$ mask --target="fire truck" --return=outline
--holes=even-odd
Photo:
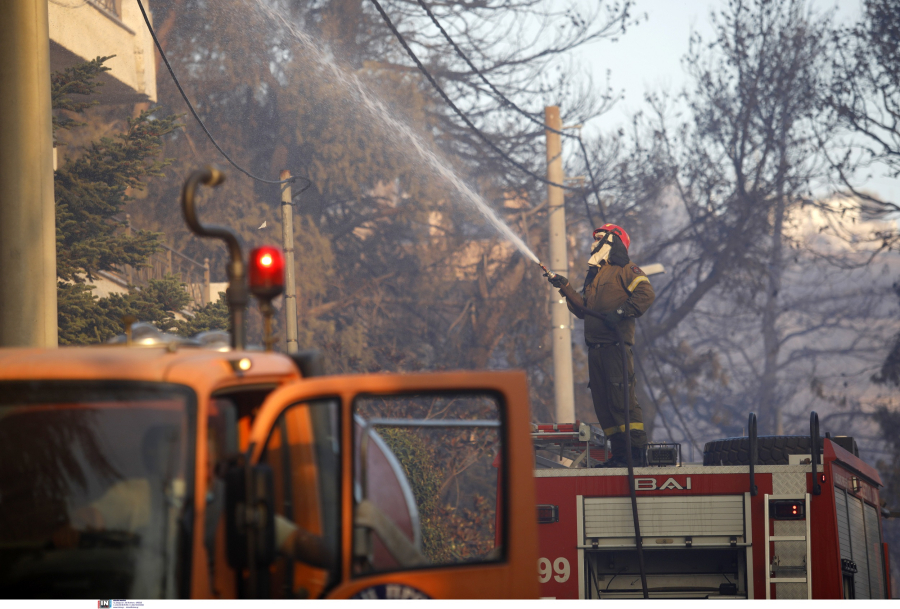
[[[810,436],[756,436],[756,415],[749,415],[748,436],[707,442],[702,463],[683,463],[679,444],[648,444],[644,467],[634,467],[632,482],[626,468],[598,468],[607,458],[604,436],[596,427],[585,423],[534,426],[532,434],[536,450],[536,483],[540,544],[539,575],[542,597],[568,599],[668,598],[767,599],[891,598],[888,547],[883,543],[879,472],[859,458],[858,447],[852,437],[820,437],[816,412],[811,414]],[[632,503],[630,484],[636,489]]]
[[[264,314],[271,315],[270,301],[280,290],[280,254],[270,247],[253,251],[247,263],[231,230],[201,223],[192,199],[199,185],[215,186],[224,176],[209,167],[191,175],[181,196],[187,222],[198,235],[224,239],[230,252],[228,301],[232,312],[231,333],[214,332],[187,339],[163,333],[146,324],[129,324],[125,334],[111,344],[89,347],[0,349],[0,598],[537,598],[537,526],[532,509],[515,509],[505,497],[535,505],[526,375],[520,372],[457,372],[425,374],[322,375],[322,360],[314,353],[283,354],[246,347],[243,315],[249,292],[260,300]],[[465,471],[455,472],[452,486],[436,484],[426,465],[455,457],[465,459]],[[491,466],[498,457],[510,465],[502,471]],[[438,517],[447,513],[460,515],[447,525]]]

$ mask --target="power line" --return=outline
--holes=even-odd
[[[534,115],[526,111],[507,97],[494,85],[488,79],[455,42],[423,0],[417,0],[418,3],[454,50],[466,63],[469,67],[494,94],[504,104],[524,116],[533,123],[546,130],[564,137],[577,139],[586,165],[595,197],[601,213],[601,219],[605,221],[605,209],[599,196],[599,192],[586,148],[580,135],[573,135],[554,128],[537,119]],[[586,209],[589,221],[594,225],[593,219],[585,199]]]
[[[385,22],[406,52],[414,62],[419,70],[426,78],[444,100],[472,131],[502,158],[525,174],[545,184],[573,192],[583,193],[583,189],[578,189],[562,184],[556,183],[533,172],[510,156],[486,136],[455,104],[415,54],[382,7],[378,0],[371,0]]]
[[[265,184],[281,184],[290,183],[296,181],[298,177],[293,176],[285,180],[269,180],[253,175],[235,162],[222,148],[217,142],[200,118],[193,105],[188,98],[173,70],[150,22],[148,16],[141,0],[137,0],[138,5],[143,16],[144,21],[163,60],[180,94],[194,117],[211,142],[222,155],[232,166],[252,179]],[[312,181],[307,178],[299,177],[308,183],[304,190],[312,185]]]
[[[439,22],[434,14],[423,0],[416,0],[420,6],[428,15],[432,22],[438,29],[447,41],[470,68],[501,101],[527,118],[532,122],[546,130],[557,134],[563,137],[578,138],[576,136],[554,128],[544,123],[538,119],[531,113],[524,110],[507,97],[493,85],[473,63],[452,38]]]

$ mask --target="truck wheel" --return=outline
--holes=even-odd
[[[789,455],[809,455],[811,450],[809,436],[759,436],[758,441],[758,465],[785,465],[789,463]],[[703,464],[712,466],[721,465],[749,465],[749,437],[735,437],[708,442],[705,446]],[[823,445],[824,441],[820,440],[819,447]]]

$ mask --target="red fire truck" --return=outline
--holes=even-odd
[[[633,513],[627,468],[596,468],[607,457],[602,432],[588,424],[534,426],[532,435],[536,450],[536,485],[540,540],[539,577],[542,597],[569,599],[633,598],[642,596],[641,563],[649,598],[732,598],[769,599],[891,598],[887,544],[882,541],[879,473],[859,458],[855,441],[849,437],[819,437],[817,415],[812,412],[810,436],[756,436],[756,415],[750,414],[749,436],[706,443],[703,463],[682,463],[679,444],[648,444],[646,456],[648,466],[633,468],[637,518]],[[635,532],[640,534],[640,561]]]

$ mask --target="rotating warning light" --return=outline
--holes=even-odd
[[[248,272],[249,288],[251,293],[258,298],[264,300],[270,300],[282,293],[284,286],[284,259],[280,250],[272,246],[261,246],[252,250],[250,254],[250,262]]]

